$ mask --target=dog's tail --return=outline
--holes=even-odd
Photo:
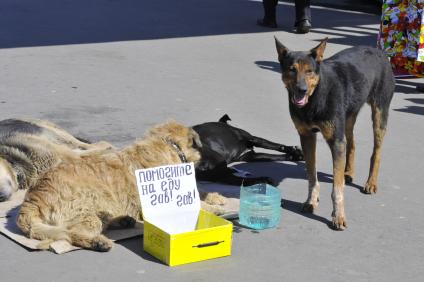
[[[40,244],[37,247],[41,249],[48,249],[52,242],[61,240],[65,240],[71,243],[71,239],[68,233],[66,226],[52,225],[45,223],[41,215],[39,208],[31,202],[26,201],[22,204],[16,221],[17,225],[24,234],[25,235],[30,238],[41,240]]]
[[[222,116],[219,120],[219,122],[228,123],[226,122],[231,121],[231,118],[227,115],[229,114],[226,114]]]

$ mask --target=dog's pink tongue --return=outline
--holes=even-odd
[[[298,106],[304,106],[306,103],[307,96],[306,95],[304,96],[300,99],[294,99],[295,104]]]

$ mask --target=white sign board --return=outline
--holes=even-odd
[[[135,173],[140,200],[142,208],[143,218],[170,234],[177,234],[195,230],[196,225],[200,209],[200,200],[197,188],[195,176],[195,171],[193,163],[182,163],[184,164],[169,165],[145,169],[136,170]]]

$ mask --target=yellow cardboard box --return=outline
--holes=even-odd
[[[156,226],[146,221],[144,223],[144,238],[143,240],[144,250],[168,265],[172,266],[231,255],[232,231],[233,226],[231,222],[203,210],[200,211],[196,227],[194,231],[177,234],[170,234],[162,230]]]

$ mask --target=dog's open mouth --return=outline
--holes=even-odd
[[[293,104],[294,104],[298,107],[303,107],[307,104],[308,100],[308,95],[304,95],[300,97],[298,97],[294,95],[292,98],[292,100]]]

